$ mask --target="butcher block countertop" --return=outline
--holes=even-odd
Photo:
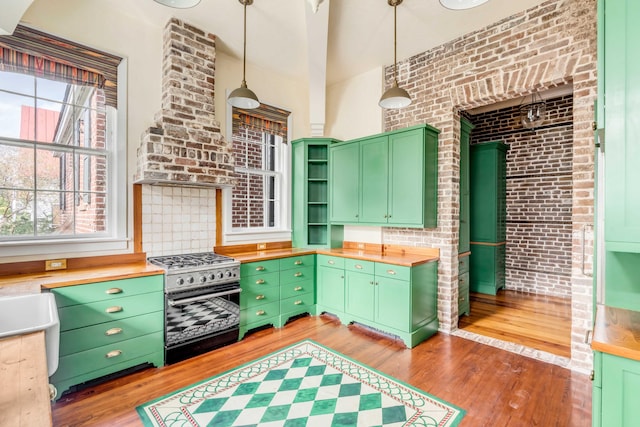
[[[621,357],[640,361],[640,312],[601,305],[598,305],[596,311],[596,318],[591,347],[595,350]]]
[[[44,330],[19,336],[8,337],[0,339],[0,386],[0,409],[2,413],[0,417],[0,426],[51,426],[52,422],[45,349]]]

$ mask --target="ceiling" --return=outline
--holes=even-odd
[[[328,8],[328,39],[326,69],[327,84],[339,82],[372,69],[393,63],[393,8],[384,0],[324,0],[315,16],[308,0],[256,0],[247,9],[247,63],[297,78],[308,75],[308,51],[307,20],[319,18]],[[543,2],[543,0],[491,0],[473,9],[458,11],[446,9],[436,0],[405,0],[397,8],[397,55],[400,60],[442,44],[464,34],[479,29]],[[103,4],[119,9],[123,13],[162,27],[172,15],[217,36],[217,49],[234,57],[242,58],[242,37],[243,7],[238,0],[202,0],[197,6],[187,9],[177,9],[164,6],[152,0],[102,0]]]

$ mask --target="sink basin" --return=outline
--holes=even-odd
[[[50,293],[42,293],[17,296],[8,296],[0,297],[0,338],[24,334],[44,330],[48,373],[49,377],[56,371],[58,366],[59,344],[60,328],[58,314],[54,294]]]

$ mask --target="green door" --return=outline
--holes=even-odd
[[[317,304],[330,309],[337,310],[335,314],[344,312],[345,289],[344,288],[344,270],[329,267],[319,266],[317,272],[318,276],[317,287]]]
[[[378,224],[387,222],[388,210],[387,204],[388,182],[388,136],[381,136],[366,140],[360,141],[361,166],[360,222]]]
[[[640,362],[615,356],[608,354],[602,354],[602,366],[603,370],[602,377],[602,426],[628,427],[637,426],[640,419],[640,405],[638,404],[640,393]]]
[[[383,325],[405,332],[410,332],[410,327],[411,313],[406,312],[411,308],[410,290],[410,286],[409,282],[401,280],[376,276],[376,322]]]
[[[352,271],[346,271],[346,312],[350,314],[370,321],[374,321],[374,299],[375,295],[374,280],[374,275]]]
[[[336,144],[330,148],[330,218],[331,222],[344,223],[351,223],[358,222],[359,172],[359,145],[355,143]]]
[[[425,161],[424,138],[424,129],[417,129],[400,133],[390,134],[389,139],[389,193],[388,222],[397,225],[417,225],[424,224],[424,205],[425,195],[424,186],[424,165]]]

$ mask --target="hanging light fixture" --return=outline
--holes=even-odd
[[[489,0],[439,0],[442,6],[448,9],[456,10],[460,10],[469,9],[478,6],[487,2]]]
[[[181,8],[181,9],[194,7],[195,6],[200,3],[200,0],[155,0],[157,3],[174,8]]]
[[[244,7],[244,36],[243,59],[243,76],[241,86],[232,91],[229,96],[228,99],[229,104],[237,108],[252,109],[259,107],[260,103],[255,93],[248,88],[245,80],[246,68],[246,10],[247,6],[253,4],[253,0],[238,0]]]
[[[535,90],[531,96],[531,103],[527,104],[523,104],[527,97],[525,96],[521,102],[519,109],[520,115],[520,120],[524,128],[533,129],[542,125],[546,117],[546,103]]]
[[[403,108],[411,104],[411,99],[407,91],[398,86],[397,77],[397,57],[396,53],[397,37],[396,39],[397,28],[396,7],[401,4],[403,0],[388,0],[388,4],[394,8],[394,57],[393,80],[394,78],[393,86],[385,92],[380,99],[379,104],[380,107],[388,109],[392,109]]]

